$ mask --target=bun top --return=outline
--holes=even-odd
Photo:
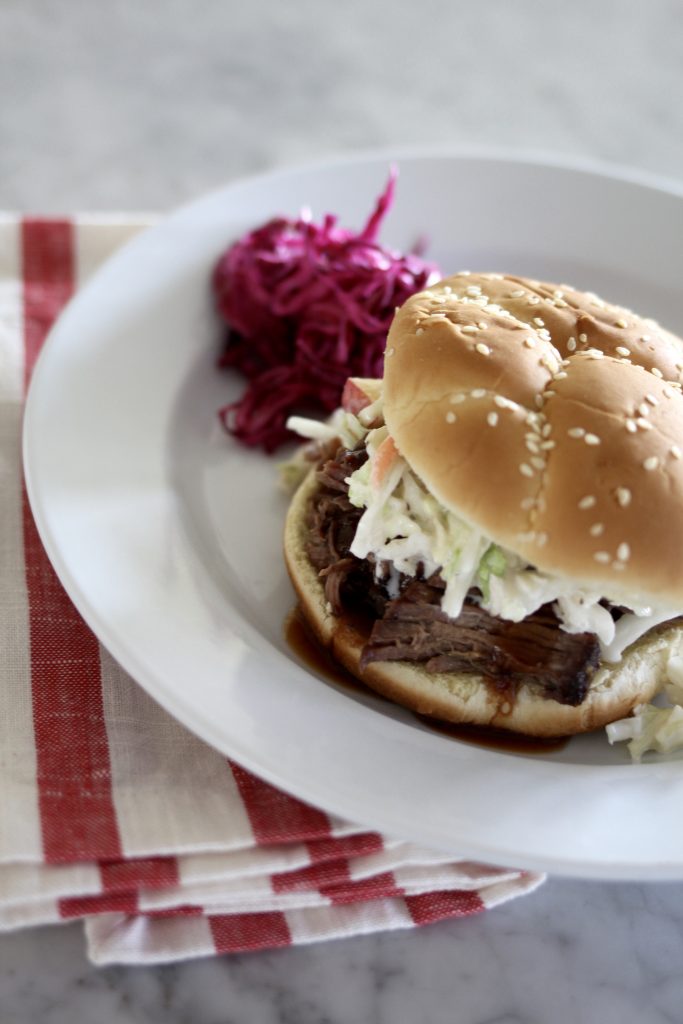
[[[385,356],[384,416],[399,451],[441,503],[494,540],[544,571],[569,577],[609,595],[680,607],[683,598],[683,341],[652,321],[573,288],[502,275],[458,273],[411,297],[398,311],[389,332]]]

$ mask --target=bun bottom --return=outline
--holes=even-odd
[[[514,696],[497,692],[482,675],[459,673],[429,673],[422,665],[406,662],[375,662],[361,669],[360,658],[368,633],[349,619],[333,615],[328,609],[323,586],[306,553],[308,506],[317,486],[314,469],[303,482],[292,500],[285,524],[284,549],[287,568],[300,603],[302,613],[320,643],[329,650],[336,660],[371,689],[419,714],[450,722],[497,728],[536,737],[561,737],[593,730],[628,715],[637,704],[649,702],[665,681],[668,658],[683,644],[683,620],[679,619],[652,629],[627,649],[619,663],[600,666],[595,673],[585,700],[578,706],[566,705],[541,696],[530,686],[522,683]]]

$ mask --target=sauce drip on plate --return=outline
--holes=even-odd
[[[415,720],[433,731],[450,738],[494,750],[511,753],[542,754],[562,749],[567,742],[566,738],[540,738],[530,737],[504,730],[442,721],[424,715],[414,714]],[[380,700],[386,699],[365,685],[336,661],[328,650],[320,644],[311,631],[297,605],[287,616],[284,627],[285,638],[289,648],[311,671],[351,691],[373,696]]]

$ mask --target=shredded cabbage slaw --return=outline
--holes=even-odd
[[[381,377],[386,336],[396,307],[440,277],[438,269],[415,252],[405,254],[378,244],[377,234],[394,198],[396,170],[392,168],[387,185],[365,225],[358,234],[338,226],[336,217],[328,213],[318,225],[305,209],[296,220],[279,216],[248,233],[222,255],[213,271],[212,286],[217,310],[229,327],[227,343],[219,365],[240,370],[249,381],[240,399],[218,412],[226,429],[245,444],[262,446],[269,453],[292,437],[285,420],[296,410],[329,412],[337,407],[347,376]]]

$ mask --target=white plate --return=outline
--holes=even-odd
[[[91,627],[118,660],[161,704],[204,739],[276,785],[328,810],[373,828],[493,862],[580,876],[611,878],[683,878],[683,760],[631,765],[624,751],[610,748],[601,734],[575,740],[554,754],[526,756],[487,750],[437,734],[382,700],[345,690],[302,667],[283,639],[283,623],[294,602],[279,550],[285,501],[276,490],[273,460],[235,445],[217,425],[216,412],[240,386],[213,367],[222,331],[211,308],[208,279],[215,259],[231,240],[272,215],[310,206],[316,216],[335,210],[347,226],[360,226],[385,182],[390,156],[379,154],[263,176],[231,185],[180,210],[121,250],[81,292],[56,325],[36,368],[26,414],[25,462],[30,498],[42,538],[66,589]],[[405,248],[427,232],[432,254],[447,273],[464,267],[514,272],[587,287],[682,331],[680,283],[683,278],[683,203],[676,187],[603,170],[478,154],[395,154],[400,172],[396,203],[383,229],[383,241]]]

